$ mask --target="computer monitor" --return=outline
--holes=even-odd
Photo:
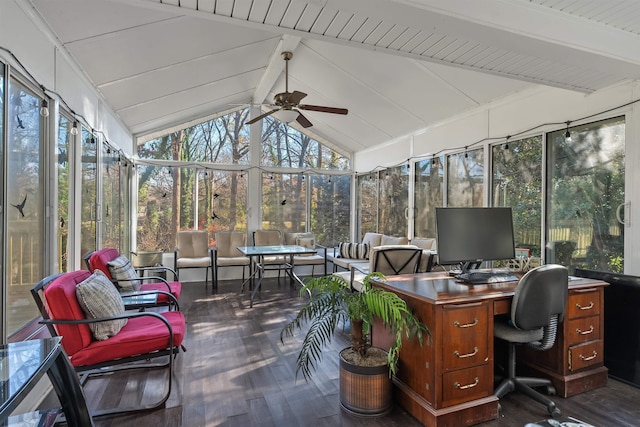
[[[444,265],[462,263],[462,271],[466,272],[471,268],[478,268],[483,261],[489,261],[515,258],[515,250],[512,215],[512,211],[510,207],[481,208],[477,207],[455,207],[453,208],[436,208],[436,221],[439,263]]]

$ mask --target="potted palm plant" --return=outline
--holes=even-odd
[[[421,346],[424,334],[428,335],[429,331],[410,310],[402,299],[394,293],[372,286],[370,282],[372,278],[385,279],[381,273],[370,273],[364,279],[362,292],[352,292],[349,282],[340,276],[331,275],[310,279],[300,292],[311,296],[294,319],[282,329],[280,336],[282,343],[287,336],[293,336],[296,330],[308,326],[297,360],[296,376],[301,372],[306,381],[310,378],[323,354],[323,348],[331,341],[339,324],[349,322],[351,335],[351,345],[340,352],[340,404],[344,411],[365,416],[378,416],[386,414],[392,409],[391,376],[396,372],[403,339],[418,339]],[[388,350],[372,347],[369,340],[370,328],[375,318],[379,318],[392,335],[392,344]]]

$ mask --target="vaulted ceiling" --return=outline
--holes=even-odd
[[[294,52],[289,65],[289,89],[307,93],[303,103],[348,108],[348,116],[304,110],[304,115],[314,124],[304,132],[349,154],[406,135],[505,96],[540,84],[588,94],[619,82],[640,77],[640,2],[629,0],[61,0],[29,0],[60,42],[134,136],[144,136],[204,117],[209,117],[250,104],[261,104],[267,112],[275,94],[285,90],[283,51]]]

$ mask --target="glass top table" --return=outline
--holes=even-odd
[[[93,426],[93,422],[87,408],[85,399],[76,374],[61,346],[61,337],[55,337],[5,344],[0,346],[0,424],[5,422],[9,416],[34,387],[44,374],[48,375],[62,405],[67,424],[71,426]]]
[[[254,279],[257,274],[259,277],[258,282],[253,289],[250,295],[250,307],[252,307],[253,301],[257,292],[260,288],[264,277],[264,271],[268,269],[285,271],[292,281],[302,286],[305,286],[301,279],[295,274],[293,258],[296,255],[317,254],[317,250],[298,245],[271,245],[269,246],[240,246],[237,248],[241,253],[250,258],[255,268],[249,278],[242,283],[242,291],[246,283]],[[283,257],[282,262],[265,263],[260,261],[254,262],[254,258],[262,258],[263,261],[265,257]]]

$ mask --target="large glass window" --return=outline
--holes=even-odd
[[[357,192],[358,232],[359,238],[363,237],[366,232],[378,232],[378,173],[371,173],[364,175],[358,175],[357,182],[358,187]]]
[[[102,189],[101,243],[103,247],[108,247],[117,248],[121,253],[126,252],[125,227],[124,197],[126,194],[126,182],[124,179],[126,176],[120,162],[120,155],[115,149],[104,143],[102,157]]]
[[[44,119],[39,115],[40,98],[12,78],[9,83],[9,120],[8,127],[6,184],[9,207],[5,211],[7,223],[7,276],[8,284],[5,289],[7,311],[6,315],[7,323],[6,331],[9,335],[38,315],[38,311],[30,294],[31,287],[43,277],[44,241],[44,220],[41,140],[43,135]]]
[[[144,251],[172,251],[175,246],[175,230],[177,230],[178,218],[174,213],[178,214],[179,210],[175,209],[174,196],[175,189],[172,168],[160,166],[137,166],[138,180],[138,192],[137,231],[136,236],[137,250]]]
[[[492,178],[491,191],[492,197],[491,206],[503,206],[512,208],[514,227],[514,234],[516,247],[529,249],[532,256],[541,257],[542,199],[542,140],[540,136],[513,141],[508,141],[504,144],[492,146]]]
[[[56,154],[57,158],[56,167],[57,174],[58,212],[58,226],[57,259],[58,272],[66,272],[69,268],[69,210],[70,206],[69,202],[70,186],[70,133],[73,122],[68,116],[60,115],[56,146],[57,150]]]
[[[198,172],[198,229],[207,229],[212,237],[214,232],[226,230],[246,231],[247,193],[247,178],[245,172],[233,172],[218,170],[207,170]]]
[[[547,181],[547,234],[546,263],[556,262],[568,266],[571,270],[577,266],[603,271],[624,272],[624,227],[616,218],[617,211],[624,202],[625,148],[625,118],[615,118],[571,128],[567,138],[565,129],[547,134],[547,168],[549,177]]]
[[[414,229],[414,235],[417,237],[436,237],[435,214],[435,207],[443,207],[444,176],[443,157],[435,157],[428,160],[424,160],[415,164],[415,177],[414,200],[415,206]]]
[[[379,223],[378,228],[379,232],[394,236],[407,236],[408,226],[408,199],[409,169],[408,165],[404,165],[385,170],[380,173],[379,213],[378,217]]]
[[[447,206],[452,207],[479,207],[483,206],[483,193],[484,153],[482,148],[447,156]]]
[[[292,168],[307,168],[338,169],[345,170],[349,168],[349,160],[335,151],[328,148],[306,135],[272,117],[266,117],[263,122],[261,165],[266,166]]]
[[[244,126],[248,113],[248,109],[244,109],[223,116],[188,127],[176,132],[145,142],[138,147],[138,157],[145,159],[195,161],[207,162],[219,164],[240,164],[245,165],[249,163],[249,126]]]
[[[83,127],[81,133],[80,143],[82,155],[81,166],[81,256],[95,250],[97,241],[96,235],[97,231],[97,157],[97,145],[95,137],[92,132]],[[85,263],[81,262],[82,268],[86,268]]]
[[[310,211],[311,219],[310,231],[313,231],[317,242],[328,247],[332,247],[342,241],[349,241],[350,232],[349,228],[350,220],[350,212],[351,176],[312,175],[311,180],[311,207]]]
[[[262,229],[277,229],[282,231],[297,232],[302,232],[306,231],[307,220],[306,216],[307,208],[306,194],[307,188],[307,177],[303,174],[286,174],[262,173],[262,179],[263,183],[262,188]]]

